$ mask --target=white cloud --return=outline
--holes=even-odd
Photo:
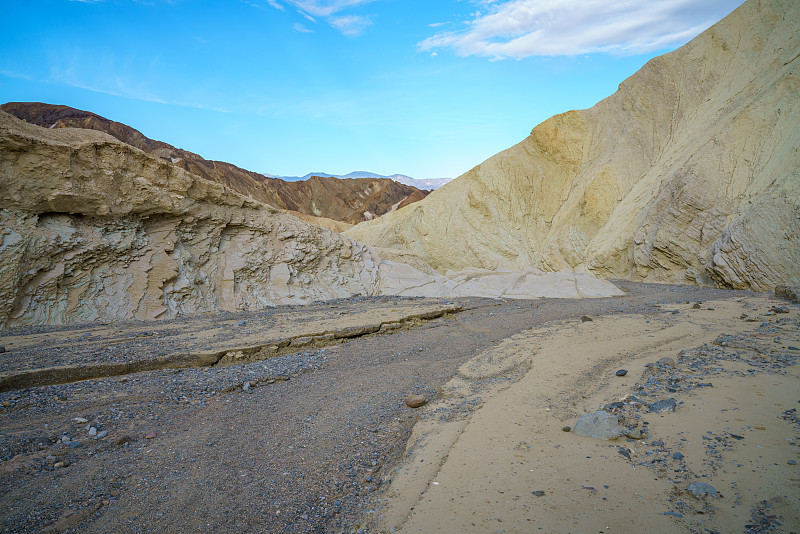
[[[303,33],[314,33],[314,31],[304,26],[304,25],[300,23],[295,23],[292,27],[297,31]]]
[[[331,26],[347,36],[360,36],[372,23],[369,17],[357,15],[337,15],[341,12],[365,4],[378,0],[283,0],[287,3],[295,7],[298,13],[310,21],[316,23],[315,17],[326,20]],[[278,0],[267,0],[275,3]]]
[[[328,21],[333,27],[340,31],[343,35],[350,36],[358,36],[363,34],[367,27],[369,27],[372,23],[368,18],[360,16],[348,15],[349,16],[333,17],[329,18]]]
[[[274,8],[282,11],[286,11],[285,10],[284,6],[275,0],[267,0],[267,3]]]
[[[345,9],[361,5],[375,1],[376,0],[287,0],[292,4],[299,9],[313,16],[322,17],[328,17],[337,13]]]
[[[463,30],[440,32],[417,44],[421,51],[449,48],[461,56],[482,56],[496,59],[538,56],[578,55],[588,53],[637,54],[681,45],[719,20],[741,4],[742,0],[626,0],[478,0],[479,10]]]

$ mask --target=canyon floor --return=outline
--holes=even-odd
[[[619,531],[637,525],[647,531],[793,532],[799,530],[800,372],[800,307],[764,294],[689,287],[616,282],[626,296],[600,299],[543,299],[535,300],[358,298],[254,312],[239,312],[162,321],[10,329],[0,337],[0,520],[1,532],[348,532],[353,531],[564,532]],[[619,415],[628,432],[640,439],[594,440],[561,429],[604,405]],[[687,485],[700,480],[713,486],[718,496],[687,494]],[[414,393],[430,399],[418,410],[407,407],[403,400]],[[671,410],[655,413],[653,403],[675,398]]]

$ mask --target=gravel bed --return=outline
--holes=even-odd
[[[162,370],[62,385],[30,388],[0,393],[0,532],[58,531],[65,532],[355,532],[363,530],[362,518],[370,516],[369,502],[400,461],[417,414],[402,401],[411,393],[436,398],[441,387],[462,363],[517,332],[547,323],[609,313],[663,313],[670,303],[736,296],[739,292],[624,283],[627,297],[584,300],[497,301],[486,299],[452,299],[466,311],[425,322],[416,327],[357,338],[322,349],[306,350],[260,362],[205,369]],[[284,310],[302,322],[310,311],[334,313],[367,307],[371,299],[352,299]],[[190,319],[134,325],[132,329],[190,328],[203,323]],[[168,336],[145,337],[147,350],[175,351]],[[223,322],[251,321],[262,311],[211,318]],[[132,337],[118,350],[141,350],[142,339]],[[67,333],[87,326],[64,328]]]

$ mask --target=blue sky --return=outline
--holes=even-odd
[[[341,175],[354,170],[405,174],[419,178],[454,177],[523,139],[535,125],[558,112],[589,107],[615,91],[618,84],[654,56],[673,50],[735,9],[742,0],[34,0],[4,3],[0,32],[0,101],[39,101],[84,109],[135,127],[149,137],[254,171],[299,176],[315,170]]]

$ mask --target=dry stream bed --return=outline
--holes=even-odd
[[[582,314],[598,318],[629,313],[657,317],[669,313],[673,304],[750,297],[756,294],[698,288],[619,283],[628,295],[608,299],[511,301],[482,299],[445,299],[358,298],[254,312],[195,317],[159,322],[14,329],[0,333],[0,385],[0,532],[345,532],[381,528],[383,501],[397,468],[415,452],[405,448],[422,410],[411,410],[402,401],[409,394],[422,394],[434,401],[443,398],[444,386],[463,364],[534,327],[580,324]],[[518,367],[511,365],[482,382],[504,389],[522,377]],[[449,412],[448,419],[466,419],[485,399],[471,396]]]

